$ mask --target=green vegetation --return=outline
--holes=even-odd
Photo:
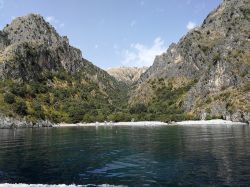
[[[243,14],[243,19],[245,19],[250,20],[250,10],[246,8],[240,8],[240,9]]]
[[[151,81],[151,87],[153,90],[155,95],[152,101],[146,106],[140,103],[135,105],[131,107],[129,111],[132,117],[136,120],[158,120],[167,122],[172,121],[177,121],[189,119],[194,119],[194,115],[190,113],[186,113],[181,109],[182,99],[183,97],[195,82],[191,81],[183,81],[185,79],[181,79],[183,83],[182,86],[173,84],[180,81],[175,80],[167,81],[161,78],[161,79]]]
[[[19,117],[17,116],[24,117],[28,120],[35,122],[39,119],[47,119],[56,122],[60,122],[75,123],[83,121],[89,122],[104,121],[109,119],[116,120],[124,120],[118,115],[125,105],[126,99],[124,99],[126,91],[121,90],[121,93],[117,93],[112,90],[110,91],[114,93],[107,93],[108,90],[104,88],[101,90],[98,84],[84,77],[84,83],[80,77],[85,75],[70,75],[64,71],[60,71],[57,73],[46,75],[47,80],[42,80],[39,82],[26,82],[24,83],[11,80],[0,80],[0,100],[2,104],[0,107],[0,112],[8,116]],[[50,78],[50,84],[47,83]],[[115,116],[111,116],[112,113]]]
[[[163,121],[177,121],[194,118],[191,114],[183,113],[185,112],[181,109],[182,99],[183,97],[191,87],[192,86],[194,82],[192,81],[182,85],[182,87],[178,86],[179,87],[174,87],[177,86],[172,83],[177,81],[174,81],[176,80],[166,82],[163,80],[158,80],[158,85],[161,85],[155,91],[155,96],[151,103],[149,104],[149,108],[148,110],[151,114],[151,116],[155,116],[155,118],[160,120]]]
[[[11,104],[15,103],[15,95],[11,93],[6,93],[4,96],[4,100],[7,104]]]
[[[47,119],[56,122],[65,122],[70,123],[104,121],[113,121],[150,120],[173,121],[188,119],[192,119],[193,115],[184,113],[180,108],[182,98],[190,88],[192,84],[192,82],[187,83],[182,86],[174,87],[171,81],[167,82],[163,79],[155,80],[151,83],[155,94],[154,98],[147,106],[142,103],[136,104],[130,107],[127,107],[127,99],[120,92],[120,97],[117,97],[116,93],[112,96],[107,96],[104,90],[101,92],[97,84],[85,81],[86,82],[79,81],[78,76],[68,76],[66,72],[60,72],[50,76],[52,81],[49,86],[46,82],[33,82],[24,84],[24,83],[15,82],[10,80],[0,81],[0,99],[2,98],[4,107],[0,107],[0,111],[10,116],[20,116],[34,122],[39,119]]]
[[[21,116],[26,116],[27,114],[27,106],[25,102],[24,101],[20,101],[16,103],[13,108],[14,108],[14,111]]]

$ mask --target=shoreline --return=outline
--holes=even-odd
[[[106,126],[104,127],[113,126],[165,126],[170,125],[170,124],[158,121],[139,121],[137,122],[104,122],[86,123],[79,123],[73,124],[61,123],[57,124],[56,128],[57,127],[89,127]]]
[[[211,120],[194,120],[184,121],[176,122],[178,126],[179,125],[184,125],[182,126],[189,125],[248,125],[247,123],[241,122],[235,122],[228,120],[217,119],[213,119]]]
[[[54,126],[55,127],[80,127],[107,127],[120,126],[124,126],[141,127],[141,126],[145,127],[164,126],[188,126],[197,125],[201,126],[206,125],[212,125],[216,126],[221,125],[249,125],[246,123],[240,122],[236,122],[225,120],[218,119],[215,119],[211,120],[201,120],[193,121],[195,120],[186,121],[174,122],[168,123],[157,121],[148,121],[128,122],[106,122],[86,123],[78,123],[74,124],[60,123]]]
[[[116,126],[123,127],[121,126],[140,127],[149,127],[170,126],[206,126],[211,125],[209,126],[230,125],[249,125],[249,122],[235,122],[227,120],[218,119],[208,120],[193,120],[187,121],[171,122],[167,123],[159,121],[148,121],[126,122],[105,122],[83,123],[85,122],[72,124],[70,123],[58,123],[56,124],[46,120],[45,121],[41,120],[34,124],[30,122],[28,122],[24,119],[17,119],[6,117],[0,116],[0,129],[9,129],[30,128],[56,128],[77,127],[112,127]]]

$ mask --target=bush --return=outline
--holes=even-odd
[[[221,57],[219,53],[215,53],[213,57],[213,62],[215,63],[221,60]]]
[[[25,85],[21,85],[15,84],[11,87],[11,91],[14,95],[22,97],[25,97],[26,93],[26,86]]]
[[[132,114],[138,114],[147,112],[147,107],[143,104],[139,103],[141,104],[137,104],[130,108],[129,112]]]
[[[25,102],[21,101],[17,103],[16,102],[15,108],[16,109],[14,109],[16,113],[22,116],[28,115],[27,114],[27,106]]]
[[[14,95],[10,93],[6,93],[4,96],[4,101],[9,104],[11,104],[15,103],[15,96]]]
[[[87,123],[90,123],[95,121],[95,119],[92,115],[88,114],[85,114],[82,120]]]
[[[66,103],[66,105],[64,107],[67,113],[69,114],[70,122],[75,123],[81,122],[82,121],[85,114],[86,114],[87,108],[85,103],[73,102],[69,103]],[[67,107],[69,108],[66,108]]]
[[[44,114],[41,106],[40,103],[36,102],[33,104],[34,111],[34,115],[36,118],[43,119],[45,118],[45,115]]]
[[[31,95],[35,95],[41,93],[47,93],[48,91],[48,87],[46,85],[34,83],[30,85],[29,95],[30,94]]]

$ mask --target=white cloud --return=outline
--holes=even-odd
[[[17,17],[15,16],[11,16],[11,21],[15,19]]]
[[[60,23],[59,27],[62,28],[66,25],[64,23]]]
[[[131,20],[130,26],[133,27],[135,26],[137,22],[135,21],[137,20],[133,20],[132,22]]]
[[[0,9],[4,8],[4,0],[0,0]]]
[[[57,19],[53,16],[48,16],[44,18],[46,19],[45,20],[50,23],[50,24],[55,26],[56,29],[58,25],[59,28],[62,28],[66,25],[64,23]]]
[[[157,37],[154,41],[152,46],[149,47],[140,43],[132,44],[131,45],[130,49],[128,50],[123,51],[123,56],[122,65],[127,66],[136,66],[140,67],[145,66],[149,66],[153,64],[154,59],[156,55],[159,55],[166,51],[167,47],[165,44],[165,42],[159,37]]]
[[[46,19],[46,21],[52,24],[55,22],[57,22],[55,18],[56,17],[51,16],[48,16],[44,19]]]
[[[195,23],[191,21],[189,21],[186,27],[187,27],[188,30],[191,30],[196,27],[196,23]]]

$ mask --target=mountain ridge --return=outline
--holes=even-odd
[[[166,87],[171,83],[186,87],[191,84],[191,88],[180,96],[177,107],[190,114],[201,117],[205,114],[210,118],[216,117],[233,120],[250,121],[250,109],[249,92],[248,88],[250,78],[249,71],[249,53],[250,45],[249,40],[250,22],[250,2],[243,0],[225,0],[221,5],[209,14],[200,27],[195,28],[182,37],[178,43],[170,45],[166,53],[156,57],[153,65],[141,76],[130,97],[129,103],[133,105],[139,102],[144,103],[147,105],[155,98],[155,91],[150,82],[156,79],[162,79]],[[242,102],[237,107],[237,98]],[[229,98],[223,96],[223,94],[227,94]],[[233,91],[235,95],[229,94]]]
[[[107,69],[107,71],[110,75],[114,77],[119,81],[123,82],[128,85],[131,85],[138,81],[142,73],[143,74],[147,69],[147,67],[126,67],[122,66],[122,67],[115,68],[111,68]]]

